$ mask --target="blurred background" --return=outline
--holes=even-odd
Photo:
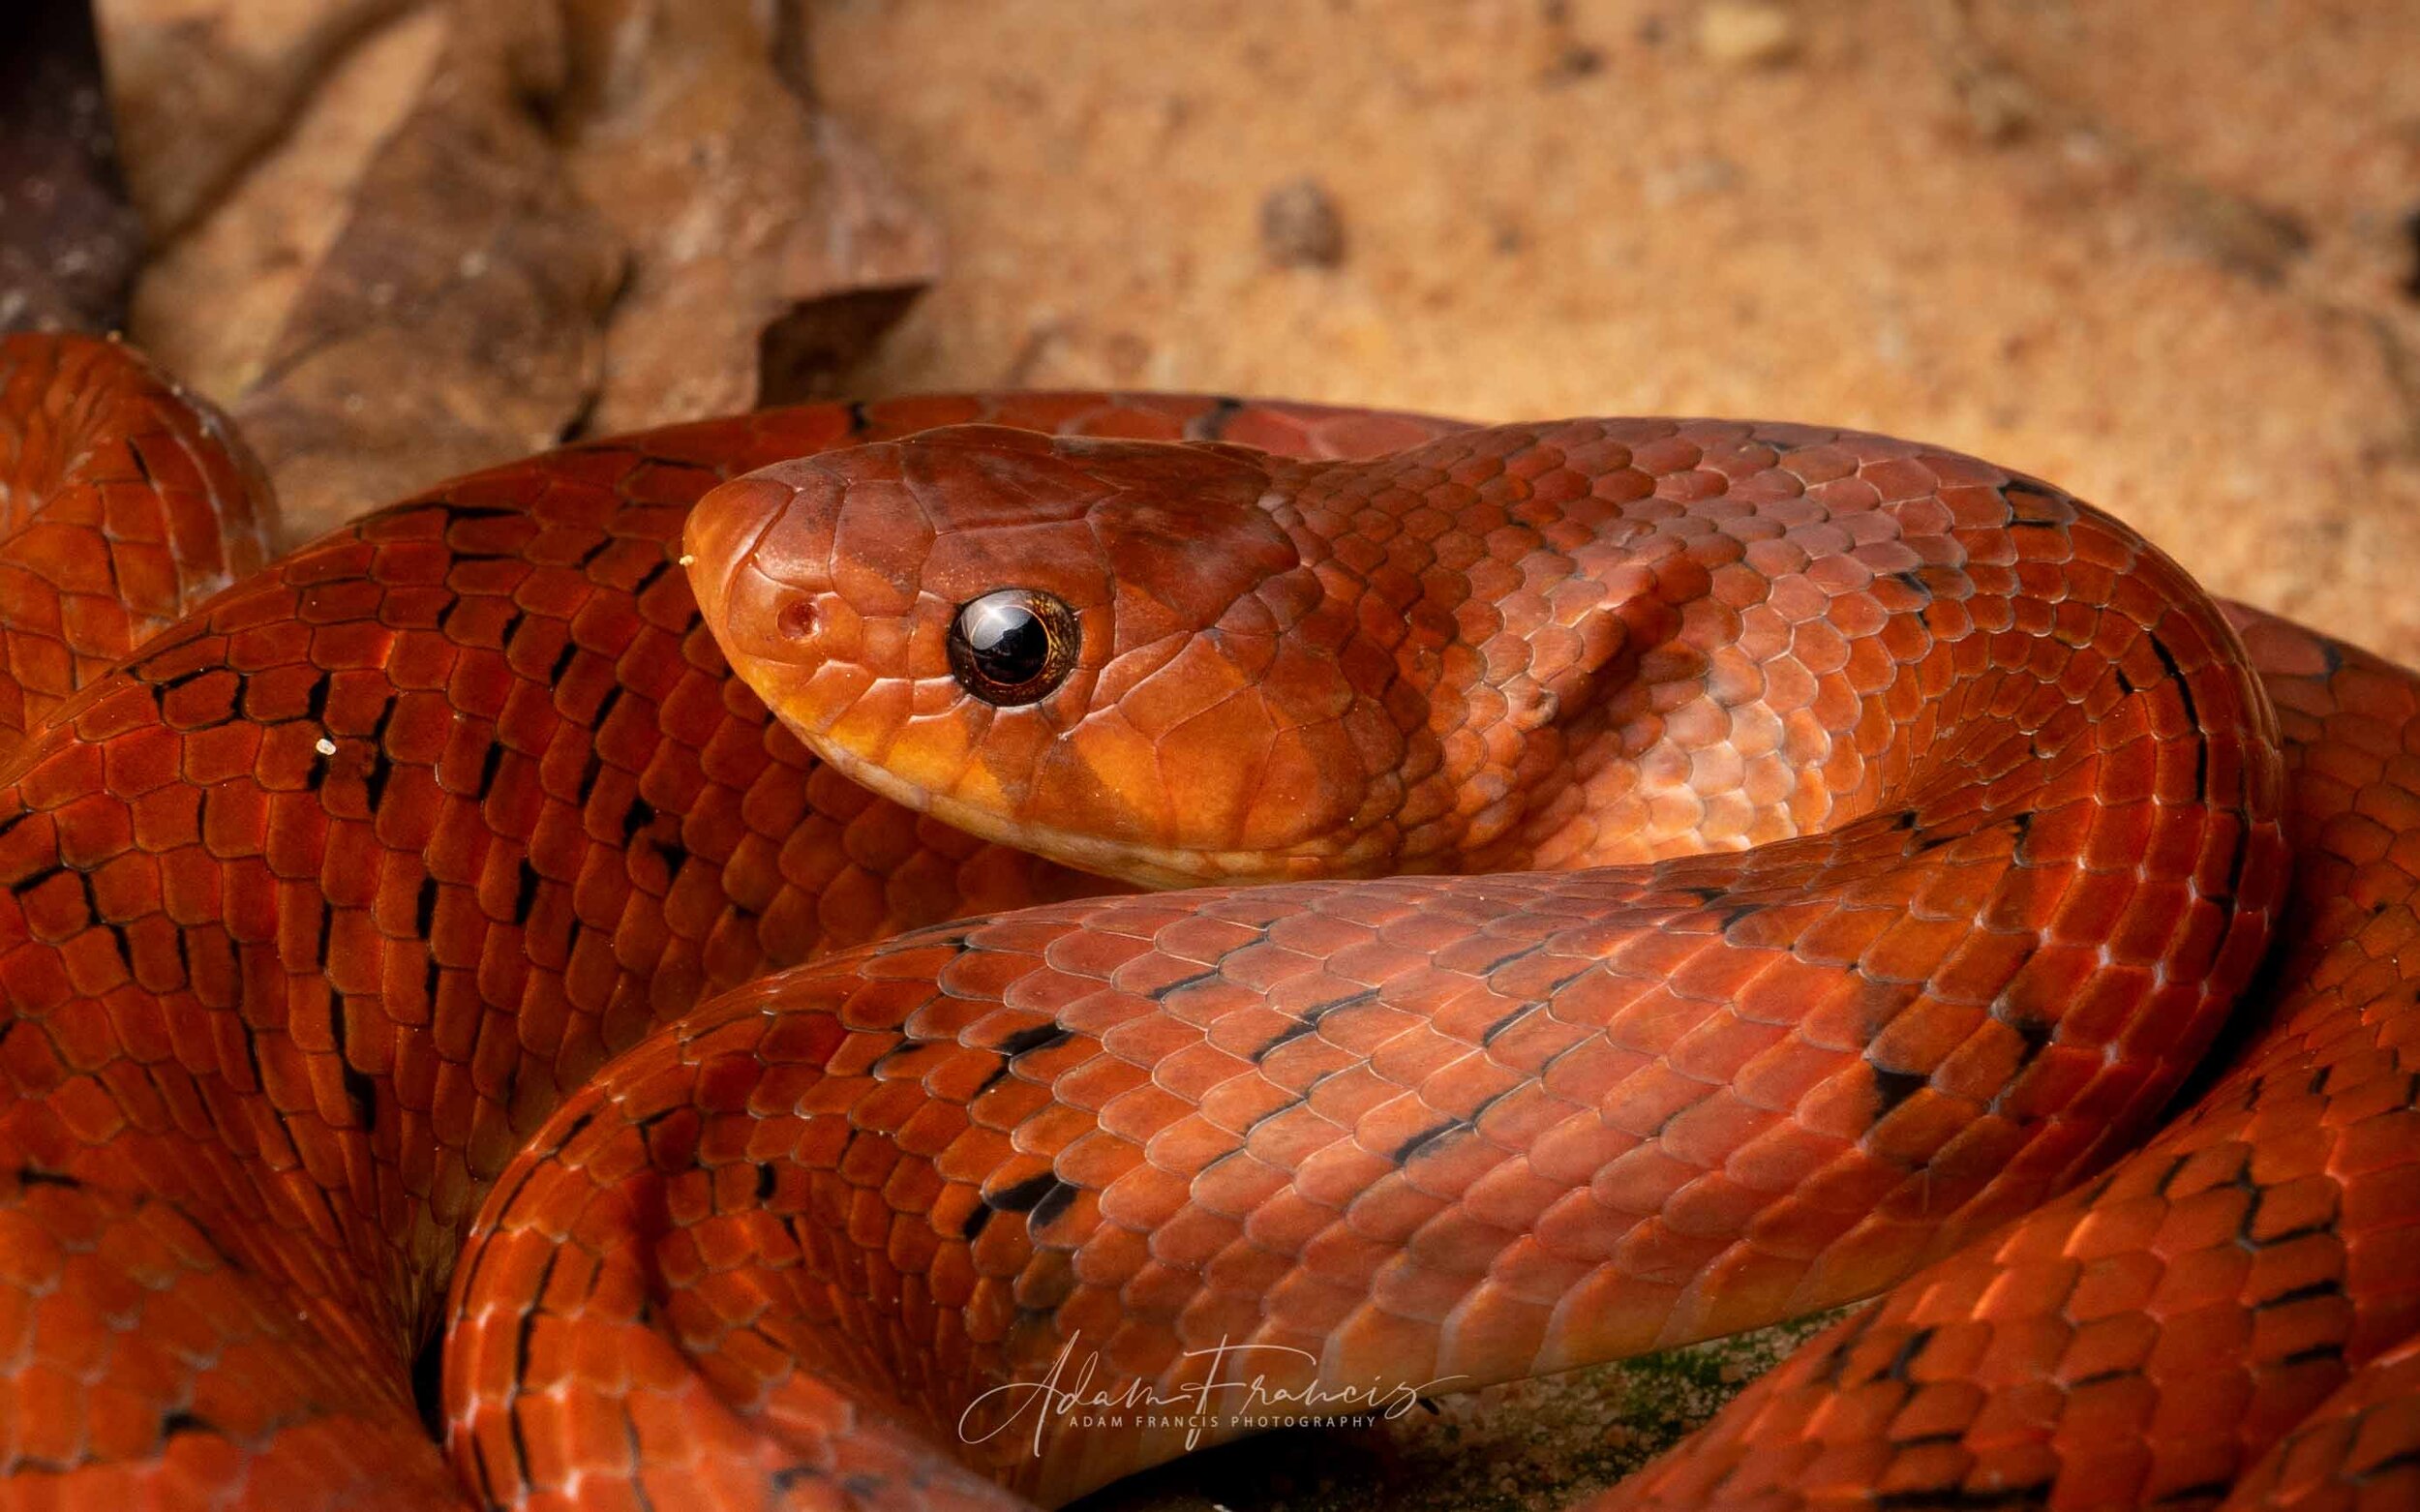
[[[412,487],[568,438],[805,397],[1006,386],[1167,387],[1423,408],[1481,419],[1669,411],[1800,419],[1912,434],[2046,476],[2133,520],[2215,589],[2413,660],[2420,651],[2420,0],[15,0],[0,27],[0,323],[120,328],[234,413],[275,472],[296,539]],[[1451,1404],[1391,1427],[1281,1438],[1116,1495],[1132,1504],[1366,1505],[1551,1506],[1626,1467],[1770,1357],[1770,1339]]]

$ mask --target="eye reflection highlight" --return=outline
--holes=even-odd
[[[947,648],[953,678],[974,697],[999,707],[1014,707],[1036,703],[1059,687],[1075,665],[1081,637],[1074,610],[1053,595],[1037,590],[1006,589],[986,593],[961,606],[951,627]]]

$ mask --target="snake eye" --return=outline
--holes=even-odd
[[[1039,590],[1009,589],[986,593],[960,606],[946,642],[951,668],[958,683],[974,696],[992,705],[1010,707],[1037,703],[1063,682],[1075,664],[1079,644],[1078,624],[1074,610],[1055,596]]]

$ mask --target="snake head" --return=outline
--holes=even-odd
[[[1097,871],[1160,885],[1294,873],[1308,855],[1331,871],[1365,797],[1347,774],[1394,757],[1385,723],[1311,637],[1288,633],[1321,602],[1317,577],[1263,502],[1283,463],[1232,446],[1053,438],[989,426],[958,426],[788,462],[725,484],[697,505],[686,528],[690,573],[705,618],[736,671],[816,754],[868,788],[974,832]]]

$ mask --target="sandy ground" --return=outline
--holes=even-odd
[[[2420,5],[2355,0],[2014,0],[1967,8],[1907,0],[1760,7],[1668,0],[1195,0],[1180,7],[1147,0],[814,0],[817,86],[942,221],[950,269],[858,384],[881,391],[992,384],[1171,386],[1426,408],[1482,418],[1673,411],[1813,419],[1925,437],[2050,477],[2137,523],[2213,587],[2409,657],[2420,656],[2420,607],[2402,590],[2420,545],[2420,412],[2410,217],[2420,200]],[[1262,237],[1263,198],[1304,179],[1320,186],[1342,229],[1340,261],[1280,266]],[[1755,12],[1782,38],[1757,46]]]

